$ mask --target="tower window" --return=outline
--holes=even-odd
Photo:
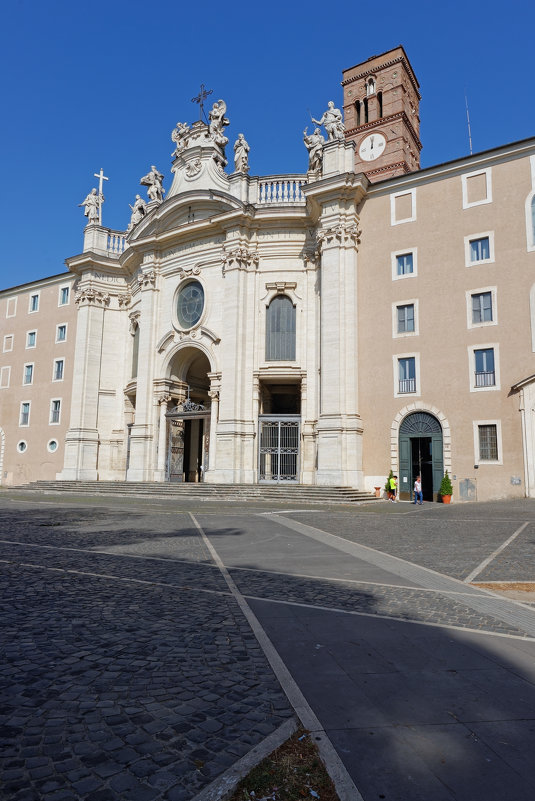
[[[382,92],[378,92],[377,94],[378,106],[378,117],[381,118],[383,117],[383,96]]]
[[[366,87],[367,95],[369,96],[375,94],[376,86],[374,77],[370,77],[367,81]]]
[[[356,125],[360,127],[361,121],[361,103],[358,99],[355,103],[356,119]]]
[[[364,123],[368,123],[369,119],[368,100],[367,96],[363,101],[364,111]]]

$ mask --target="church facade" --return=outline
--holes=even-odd
[[[313,134],[304,134],[310,166],[306,174],[250,177],[247,142],[240,136],[234,146],[234,172],[227,168],[226,106],[215,102],[208,121],[176,125],[172,183],[166,194],[156,166],[141,181],[148,189],[148,202],[136,197],[128,232],[111,231],[99,224],[98,193],[87,197],[83,253],[67,259],[67,274],[0,292],[3,349],[0,355],[0,473],[6,486],[38,479],[248,483],[267,482],[349,486],[370,490],[383,486],[390,469],[399,476],[401,498],[409,498],[416,475],[421,474],[425,498],[435,499],[445,470],[453,480],[455,501],[535,495],[535,138],[424,169],[419,167],[419,86],[403,48],[397,48],[343,72],[344,119],[331,102]]]

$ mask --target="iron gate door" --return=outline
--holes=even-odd
[[[271,416],[261,415],[259,419],[259,482],[281,483],[290,481],[297,482],[299,473],[300,433],[300,415]]]

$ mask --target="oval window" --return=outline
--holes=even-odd
[[[177,314],[179,325],[183,328],[191,328],[197,324],[201,318],[204,307],[204,291],[202,285],[197,281],[192,281],[183,286],[179,291],[177,302]]]
[[[24,441],[19,441],[19,442],[17,445],[17,449],[20,453],[24,453],[26,451],[27,447],[27,443]]]
[[[54,452],[58,449],[58,444],[56,440],[50,440],[47,446],[49,452]]]

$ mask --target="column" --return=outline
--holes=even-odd
[[[157,467],[155,471],[154,480],[162,482],[166,481],[166,464],[168,437],[167,434],[167,422],[166,415],[169,403],[171,399],[171,395],[165,395],[158,398],[159,408],[159,421],[158,444]]]
[[[208,373],[208,377],[210,381],[210,389],[208,393],[211,400],[210,413],[210,435],[209,450],[208,469],[204,475],[204,480],[207,484],[211,482],[212,475],[216,468],[217,460],[217,427],[219,416],[219,396],[221,381],[221,373]]]

